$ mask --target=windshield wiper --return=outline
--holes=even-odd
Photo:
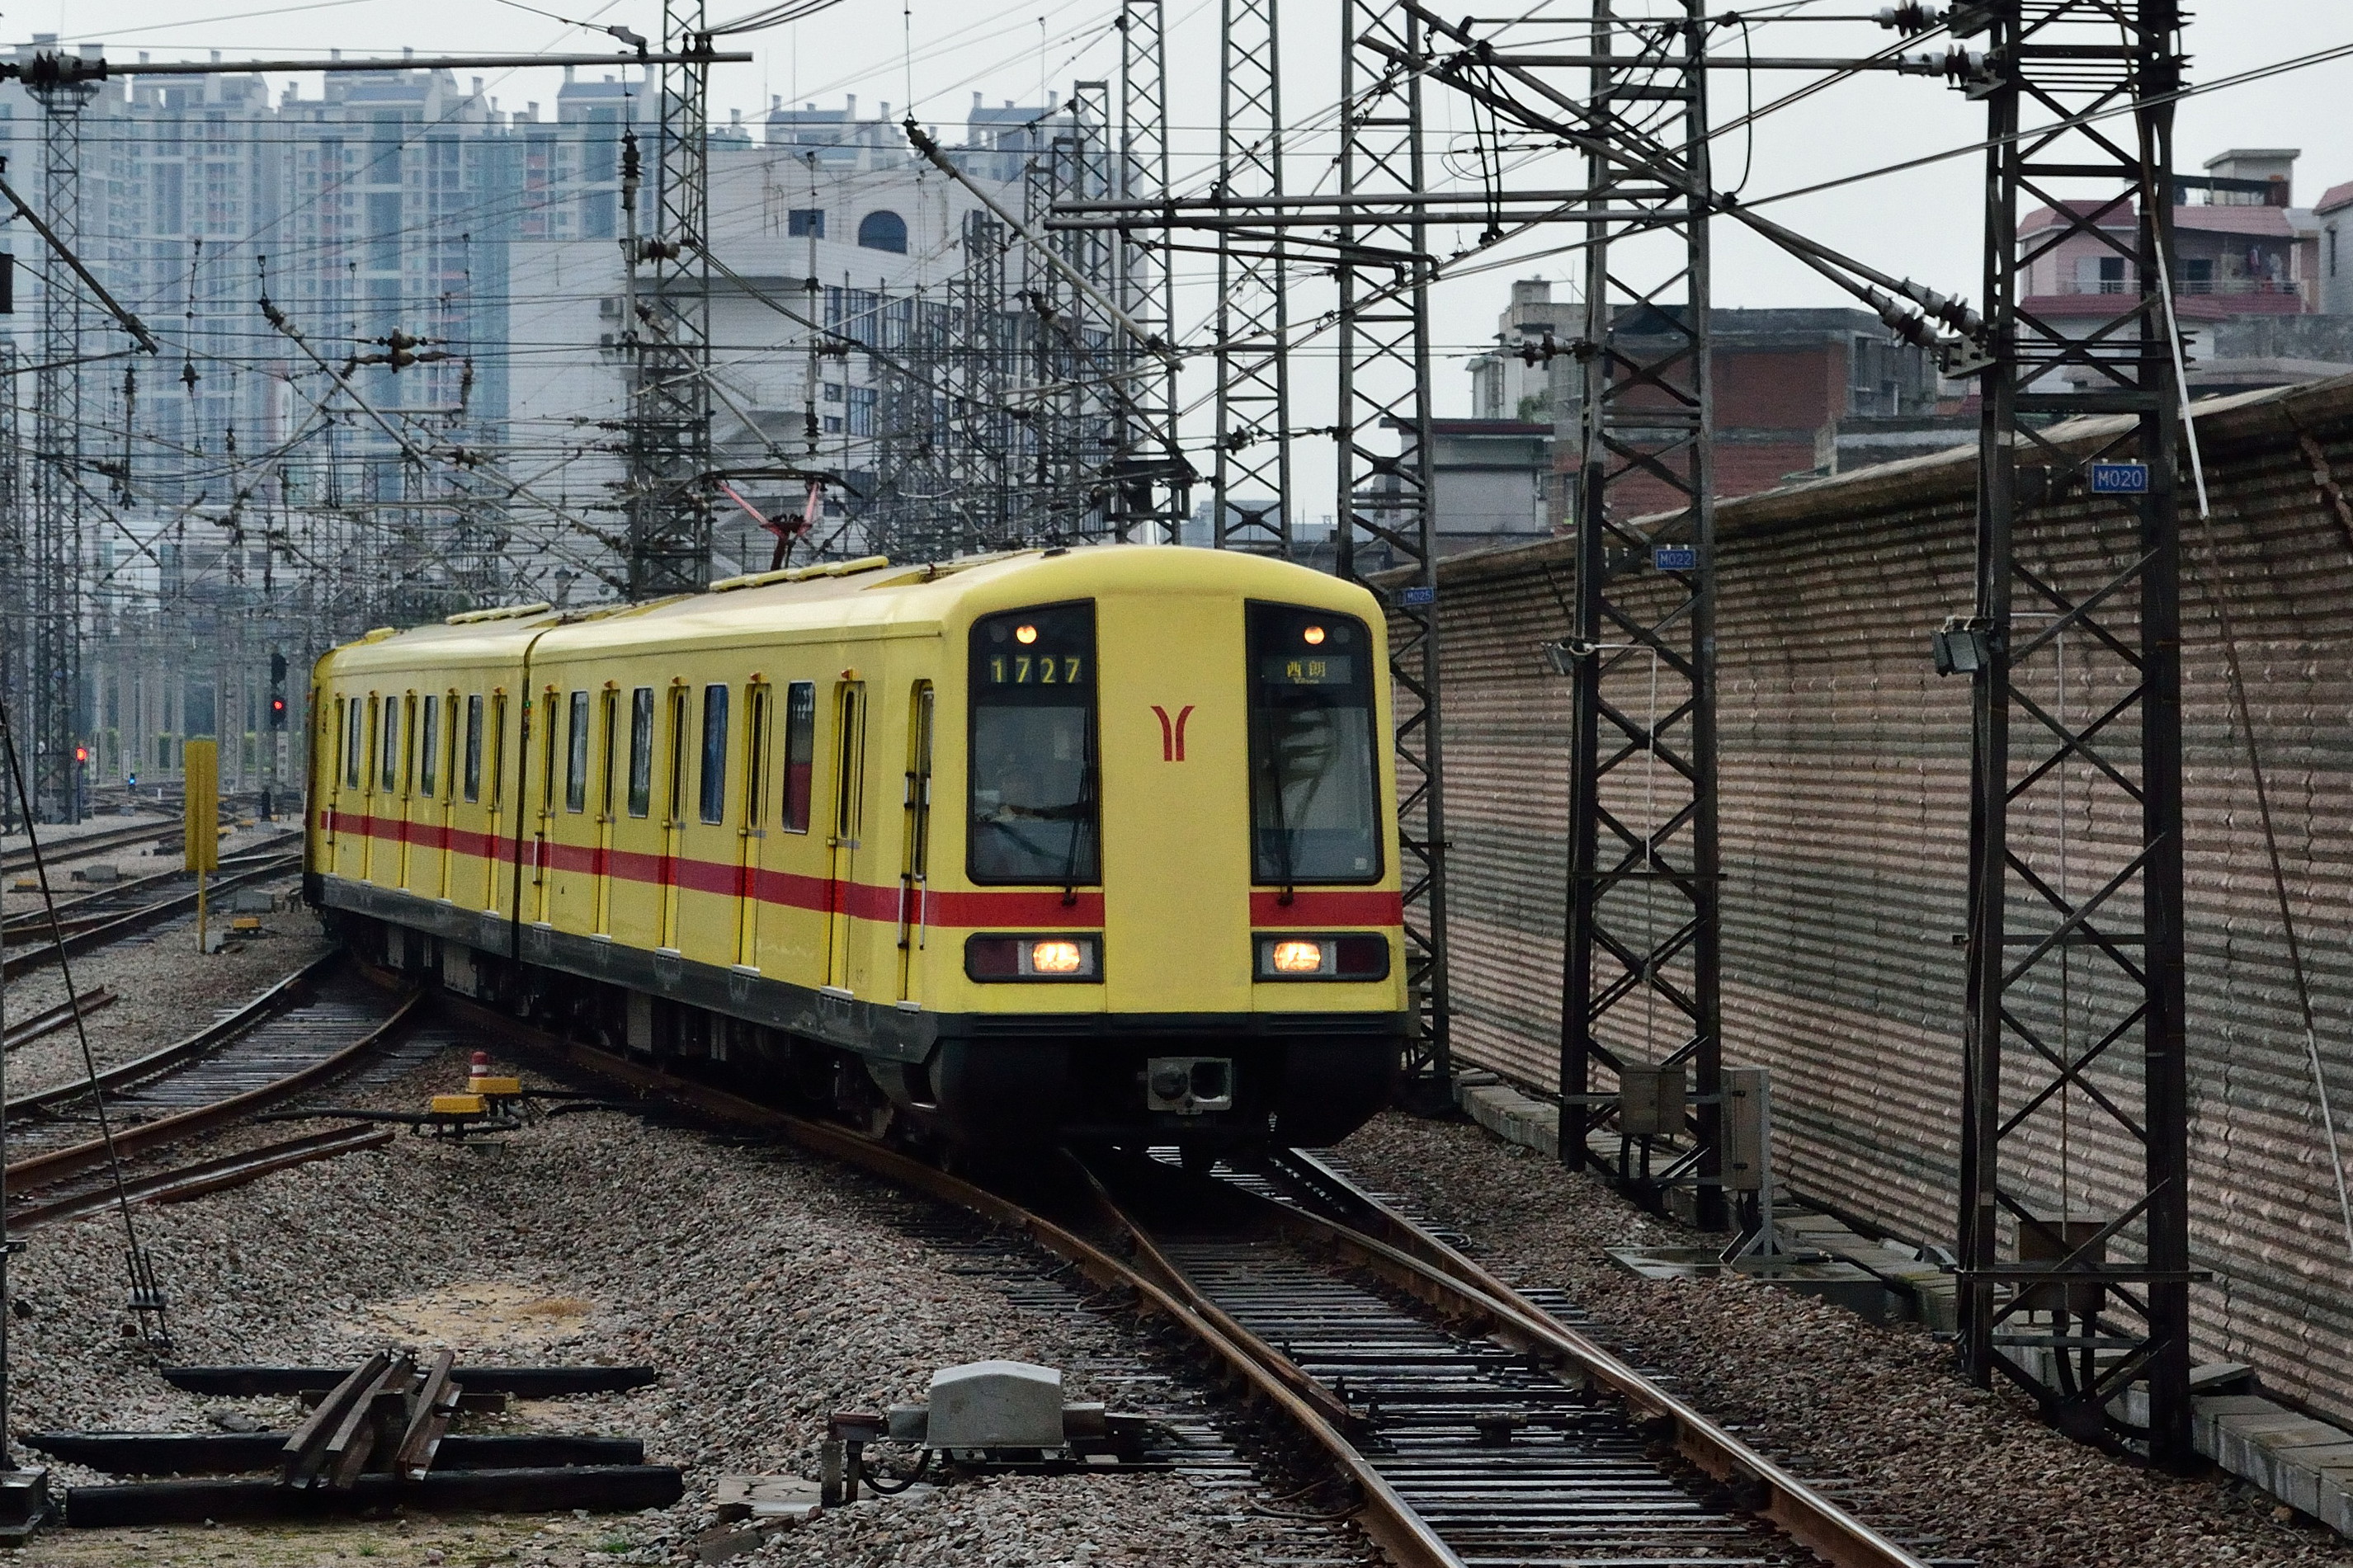
[[[1095,795],[1095,763],[1092,752],[1092,724],[1082,730],[1082,774],[1078,797],[1069,809],[1073,816],[1064,866],[1062,904],[1066,909],[1076,905],[1076,874],[1082,837],[1092,823],[1094,815],[1091,809]]]
[[[1270,715],[1262,719],[1261,731],[1268,767],[1281,891],[1278,898],[1278,905],[1285,908],[1294,903],[1294,859],[1292,835],[1288,826],[1282,752],[1273,731],[1273,719]]]

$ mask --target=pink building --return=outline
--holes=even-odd
[[[2206,162],[2207,175],[2177,180],[2173,276],[2177,310],[2194,367],[2189,380],[2195,391],[2297,382],[2342,370],[2334,358],[2248,351],[2239,345],[2263,319],[2311,316],[2327,310],[2323,226],[2315,210],[2294,206],[2291,179],[2295,149],[2231,151]],[[2112,297],[2137,293],[2140,283],[2127,258],[2094,232],[2076,232],[2050,243],[2069,219],[2048,206],[2021,221],[2021,250],[2031,256],[2026,270],[2024,309],[2055,326],[2079,321],[2087,331],[2116,316],[2123,301]],[[2139,215],[2129,204],[2103,215],[2097,227],[2129,247]],[[2071,207],[2078,215],[2094,209],[2084,203]],[[2265,342],[2281,334],[2256,332]]]

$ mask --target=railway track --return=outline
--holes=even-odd
[[[0,961],[0,978],[11,979],[57,963],[59,957],[76,955],[137,934],[195,910],[198,894],[192,879],[179,871],[166,870],[58,902],[57,910],[62,942],[52,940],[47,910],[29,910],[9,919],[0,929],[6,950]],[[223,871],[208,882],[208,897],[289,875],[301,868],[301,851],[280,849],[277,845],[298,835],[290,835],[223,860]]]
[[[341,953],[330,953],[274,984],[241,1007],[181,1041],[100,1072],[96,1085],[113,1129],[112,1154],[126,1164],[126,1189],[133,1199],[190,1197],[301,1162],[381,1145],[389,1136],[381,1126],[344,1126],[172,1170],[155,1171],[142,1163],[150,1155],[222,1130],[259,1112],[288,1105],[384,1058],[417,1016],[417,996],[396,996],[351,975]],[[32,1226],[96,1211],[115,1201],[108,1144],[100,1131],[92,1085],[85,1080],[10,1099],[5,1108],[9,1153],[6,1173],[12,1226]]]
[[[1840,1568],[1930,1568],[1926,1563],[1679,1399],[1657,1374],[1625,1362],[1581,1331],[1566,1302],[1536,1300],[1498,1279],[1440,1236],[1364,1193],[1330,1164],[1294,1152],[1247,1171],[1189,1176],[1170,1158],[1101,1160],[1017,1193],[965,1180],[842,1127],[808,1119],[593,1047],[554,1040],[470,1004],[448,1002],[458,1017],[574,1067],[732,1123],[760,1129],[974,1213],[1060,1258],[1095,1286],[1122,1293],[1142,1312],[1174,1324],[1325,1460],[1356,1523],[1400,1568],[1571,1563],[1781,1564],[1821,1559]]]
[[[184,833],[179,824],[150,822],[128,827],[49,841],[43,845],[42,858],[52,865],[66,864],[134,845],[179,843]],[[0,871],[12,872],[31,869],[36,863],[30,846],[0,852]]]

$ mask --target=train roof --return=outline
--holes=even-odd
[[[728,580],[708,592],[647,602],[558,610],[542,605],[475,612],[407,630],[381,629],[325,653],[315,667],[319,679],[375,670],[455,668],[519,660],[529,647],[535,661],[553,661],[622,648],[721,647],[750,641],[832,640],[851,630],[869,637],[927,637],[990,612],[1117,592],[1239,595],[1326,607],[1378,621],[1378,603],[1362,587],[1296,564],[1241,552],[1170,546],[1110,544],[1007,552],[925,564],[892,565],[881,557]]]

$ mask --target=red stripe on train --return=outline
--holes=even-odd
[[[682,857],[573,845],[534,837],[526,847],[522,862],[531,868],[612,877],[618,880],[736,897],[749,895],[766,904],[890,923],[901,919],[902,889],[898,884],[871,885]],[[1099,891],[1076,890],[1066,904],[1064,895],[1048,890],[908,892],[923,900],[923,919],[927,924],[952,926],[1102,926],[1104,902]],[[501,837],[359,814],[322,811],[322,828],[512,862],[512,842]]]

